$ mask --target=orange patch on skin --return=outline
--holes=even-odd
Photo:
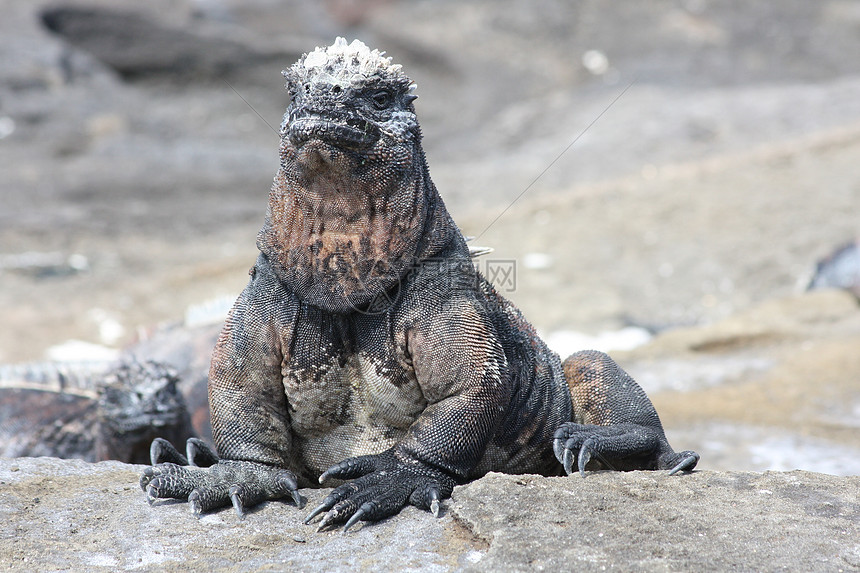
[[[299,296],[308,296],[310,304],[341,304],[340,311],[346,303],[367,300],[394,287],[416,258],[424,223],[426,207],[421,185],[385,174],[377,178],[359,168],[361,159],[324,143],[312,141],[297,149],[285,143],[281,151],[288,168],[279,170],[270,195],[267,223],[257,239],[261,250],[277,263],[279,273],[296,291]]]
[[[601,371],[600,364],[577,355],[573,355],[563,362],[564,375],[570,390],[573,406],[574,415],[576,423],[603,425],[607,412],[607,391]]]

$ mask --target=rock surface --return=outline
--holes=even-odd
[[[51,458],[0,459],[0,517],[4,524],[0,537],[0,569],[98,571],[137,569],[165,571],[254,571],[263,569],[315,571],[366,571],[419,569],[446,571],[456,568],[460,557],[483,545],[471,535],[461,535],[450,516],[439,522],[413,508],[403,512],[402,520],[390,520],[372,528],[360,528],[346,536],[339,531],[315,533],[315,527],[300,523],[306,512],[286,503],[270,502],[250,512],[242,522],[231,509],[208,514],[196,520],[185,503],[162,502],[150,508],[137,482],[143,467],[111,462],[91,463]],[[311,506],[321,502],[326,490],[302,490]]]
[[[860,570],[860,504],[857,496],[860,477],[842,478],[810,472],[703,472],[682,476],[677,480],[659,472],[599,473],[582,479],[550,478],[493,474],[455,491],[451,511],[471,532],[491,544],[475,569],[490,571],[545,570],[550,571],[697,571]]]
[[[593,473],[584,479],[493,474],[455,490],[440,519],[410,507],[394,518],[343,533],[338,530],[321,532],[300,523],[306,512],[286,503],[268,502],[239,521],[230,508],[195,519],[184,503],[162,502],[150,508],[137,484],[141,467],[112,462],[89,463],[49,458],[0,459],[0,568],[7,570],[76,570],[241,571],[264,570],[339,571],[417,570],[426,571],[478,570],[482,571],[573,570],[589,571],[860,570],[860,477],[839,477],[801,471],[753,473],[701,471],[673,478],[661,472]],[[302,490],[311,506],[321,500],[328,490]]]

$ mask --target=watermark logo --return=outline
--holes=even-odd
[[[498,290],[502,292],[510,293],[515,291],[517,282],[516,260],[506,260],[486,259],[484,262],[484,275],[489,282]]]
[[[388,290],[376,294],[367,305],[360,307],[353,306],[354,310],[362,314],[369,315],[376,315],[383,314],[393,307],[401,295],[401,281],[398,279],[394,287]]]
[[[476,292],[480,287],[480,283],[484,278],[493,285],[496,290],[502,293],[513,293],[517,286],[517,265],[515,259],[501,259],[483,258],[470,261],[443,259],[426,259],[413,263],[401,277],[392,277],[393,286],[387,290],[376,294],[368,303],[361,305],[352,305],[353,310],[364,315],[378,315],[383,314],[393,307],[403,294],[403,284],[415,280],[426,280],[429,286],[440,293],[444,292],[448,296],[441,304],[446,304],[453,299],[458,291]]]

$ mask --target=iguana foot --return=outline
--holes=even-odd
[[[674,452],[666,440],[662,432],[656,428],[629,423],[606,426],[580,424],[569,422],[559,427],[554,436],[553,447],[556,458],[563,466],[566,474],[570,475],[573,471],[574,457],[579,471],[583,477],[589,463],[593,461],[593,467],[616,470],[655,469],[669,469],[671,475],[681,471],[691,471],[699,461],[699,455],[693,451]]]
[[[344,532],[359,521],[376,521],[397,514],[407,503],[430,511],[438,517],[440,500],[449,497],[455,484],[454,480],[443,473],[420,462],[407,463],[400,460],[390,450],[381,454],[350,458],[326,470],[319,478],[321,484],[329,478],[347,479],[358,478],[334,489],[304,520],[306,524],[319,514],[326,512],[318,526],[318,531],[329,526],[345,522]]]
[[[584,476],[589,463],[592,469],[643,470],[667,469],[671,474],[694,469],[699,459],[699,454],[689,451],[676,453],[666,439],[658,414],[644,391],[629,374],[605,353],[587,350],[575,353],[564,361],[563,366],[577,420],[590,422],[586,424],[571,422],[563,423],[555,433],[553,443],[554,454],[568,475],[573,471],[574,457],[580,474]]]
[[[293,473],[285,469],[252,462],[227,460],[217,460],[208,467],[199,467],[192,465],[182,465],[172,462],[159,463],[145,469],[140,479],[141,488],[145,491],[150,504],[159,499],[169,498],[187,500],[193,513],[198,516],[208,510],[232,504],[240,518],[244,517],[246,509],[267,500],[291,498],[299,508],[304,506],[303,499],[297,491],[297,483]],[[152,450],[175,459],[186,459],[169,442],[165,442],[169,447],[153,444]],[[200,454],[189,447],[188,458],[210,462],[208,455],[216,455],[201,442],[208,451]]]

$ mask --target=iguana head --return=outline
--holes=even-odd
[[[317,140],[341,149],[351,150],[359,154],[370,151],[375,147],[385,148],[405,146],[421,137],[413,106],[415,84],[403,73],[400,65],[393,64],[377,50],[371,50],[357,40],[348,45],[343,38],[339,38],[333,45],[324,49],[318,48],[305,56],[285,72],[291,102],[282,126],[282,136],[287,137],[292,145],[300,150],[304,144]]]
[[[458,234],[430,180],[421,146],[421,134],[413,106],[415,85],[390,58],[356,40],[349,44],[339,37],[332,46],[311,51],[285,72],[291,100],[281,127],[280,167],[271,192],[266,222],[258,237],[258,247],[266,255],[280,278],[305,302],[336,312],[361,310],[396,287],[410,268],[423,258],[431,256]]]
[[[178,387],[179,377],[172,367],[152,361],[140,362],[133,358],[119,364],[108,373],[99,389],[99,439],[97,443],[97,458],[101,460],[114,459],[132,463],[146,463],[149,459],[149,447],[155,437],[162,437],[174,443],[181,443],[194,434],[185,401]]]

